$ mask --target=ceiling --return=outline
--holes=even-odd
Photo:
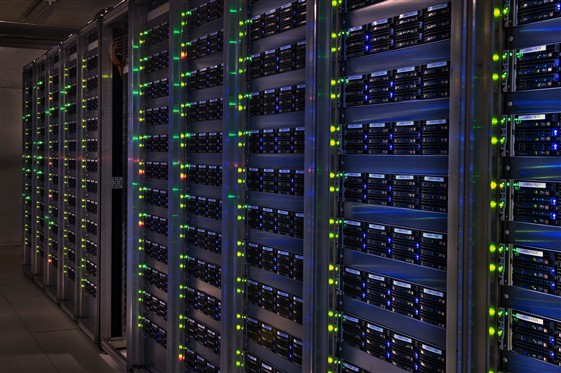
[[[121,0],[0,0],[0,46],[46,49],[50,46],[65,39],[69,34],[74,33],[91,20],[100,10],[118,4]]]

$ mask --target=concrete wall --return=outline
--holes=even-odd
[[[22,161],[22,120],[22,67],[45,52],[40,50],[0,47],[0,245],[22,244],[22,204],[21,200],[22,188],[22,177],[21,173]]]

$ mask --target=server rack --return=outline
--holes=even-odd
[[[247,104],[245,130],[247,134],[246,140],[245,177],[246,231],[244,239],[246,267],[246,328],[245,371],[258,372],[268,366],[273,371],[298,371],[303,365],[305,339],[303,325],[304,311],[304,232],[305,150],[308,145],[306,141],[306,101],[307,67],[306,52],[310,35],[306,30],[308,18],[306,1],[262,1],[248,3],[247,52],[245,73]]]
[[[184,283],[182,256],[183,244],[180,235],[183,222],[180,204],[184,203],[180,178],[182,163],[180,143],[182,120],[180,113],[181,96],[180,77],[180,39],[182,5],[177,2],[140,2],[129,5],[131,43],[129,67],[129,81],[132,88],[129,92],[129,125],[128,174],[131,178],[127,191],[128,207],[128,227],[127,298],[128,324],[127,357],[129,366],[141,366],[157,371],[178,371],[182,363],[182,355],[180,337],[185,321],[180,320],[180,284]]]
[[[184,300],[181,309],[185,322],[184,351],[186,371],[214,371],[227,370],[223,362],[229,351],[230,342],[223,332],[229,319],[228,314],[233,310],[223,296],[228,288],[223,272],[228,245],[223,232],[223,214],[225,201],[222,194],[224,182],[223,159],[226,127],[225,96],[225,73],[231,67],[226,61],[229,33],[224,12],[233,6],[235,2],[209,1],[189,1],[183,22],[182,37],[184,41],[182,71],[184,91],[182,95],[184,121],[182,125],[185,149],[183,171],[184,179],[182,187],[185,211],[184,249],[186,254],[184,264]]]
[[[61,297],[60,286],[62,275],[62,229],[60,225],[62,214],[62,196],[60,192],[62,188],[62,178],[60,174],[62,170],[62,148],[60,138],[62,133],[60,119],[61,74],[60,63],[60,46],[55,46],[46,53],[47,70],[46,77],[47,93],[47,105],[46,109],[47,131],[46,135],[48,144],[46,152],[46,173],[47,189],[45,201],[47,205],[48,227],[47,237],[48,243],[48,253],[45,271],[45,290],[56,302]]]
[[[100,238],[103,230],[100,216],[106,186],[101,177],[103,166],[100,156],[100,136],[103,131],[103,124],[101,120],[101,59],[104,54],[100,42],[101,35],[100,20],[96,19],[80,30],[77,37],[78,49],[78,73],[77,90],[79,97],[77,104],[77,124],[81,129],[81,135],[77,140],[76,146],[80,149],[80,158],[77,163],[81,170],[80,176],[77,187],[81,190],[77,199],[77,208],[79,212],[79,239],[76,245],[78,253],[80,272],[80,284],[78,296],[79,310],[78,324],[93,340],[98,341],[99,337],[100,277]],[[87,183],[95,183],[95,186],[88,187]]]
[[[333,166],[332,175],[340,181],[332,186],[339,193],[340,208],[333,211],[333,221],[338,223],[339,251],[338,277],[339,283],[340,347],[338,359],[342,371],[452,371],[460,369],[456,329],[459,315],[457,307],[458,237],[460,174],[462,167],[459,144],[461,125],[458,102],[461,93],[459,69],[451,69],[461,63],[462,1],[422,1],[349,1],[341,5],[337,68],[341,72],[333,77],[339,122],[332,129],[332,143],[339,151],[338,163]]]
[[[561,118],[561,91],[559,62],[561,58],[561,37],[557,31],[561,26],[561,1],[512,1],[496,4],[499,14],[495,14],[496,41],[494,54],[487,57],[494,61],[495,74],[501,75],[494,83],[498,92],[496,103],[491,109],[493,124],[492,135],[495,140],[494,164],[500,164],[499,173],[491,168],[495,188],[492,201],[499,201],[495,218],[499,226],[498,234],[491,235],[489,245],[490,257],[489,268],[491,281],[489,312],[490,370],[560,372],[559,334],[561,330],[561,294],[559,290],[559,276],[561,253],[561,218],[559,204],[561,181],[561,155],[559,151]]]
[[[23,132],[22,141],[22,179],[23,193],[22,197],[23,203],[23,270],[28,276],[31,276],[31,260],[33,248],[33,220],[32,216],[33,196],[33,189],[32,182],[34,165],[32,156],[33,138],[33,62],[24,67],[23,74],[23,97],[22,101],[23,105],[22,112]]]
[[[38,59],[34,65],[34,110],[33,114],[35,131],[33,145],[33,161],[35,170],[35,174],[33,180],[33,193],[34,197],[33,210],[35,229],[33,237],[34,241],[31,262],[32,265],[31,270],[33,278],[40,286],[44,286],[45,280],[45,273],[48,255],[47,250],[48,241],[47,237],[48,225],[48,220],[46,204],[46,171],[47,127],[46,121],[47,101],[46,69],[47,65],[46,56],[44,55]]]
[[[101,77],[99,81],[101,88],[101,133],[98,133],[102,184],[99,216],[101,224],[99,269],[100,275],[100,341],[102,349],[112,356],[122,365],[126,365],[126,265],[127,261],[126,242],[127,233],[126,222],[127,147],[128,99],[128,2],[122,2],[103,17],[101,21],[101,35],[98,41],[102,52],[101,65]]]
[[[81,286],[81,236],[80,232],[81,218],[80,200],[82,191],[81,178],[82,174],[80,160],[82,156],[82,149],[78,144],[81,139],[82,128],[78,113],[78,106],[81,102],[81,63],[78,56],[78,35],[72,35],[61,44],[61,71],[63,71],[62,82],[63,87],[61,99],[61,123],[63,123],[62,136],[64,166],[62,174],[64,184],[62,189],[63,195],[63,220],[62,224],[63,230],[63,271],[61,307],[73,318],[77,318],[80,313],[79,304],[79,294]],[[97,182],[85,179],[86,191],[97,191]],[[90,121],[86,126],[97,126],[96,121]]]
[[[127,37],[125,1],[107,20],[107,39],[101,40],[101,18],[108,13],[107,9],[75,35],[50,49],[46,54],[24,69],[24,135],[23,140],[24,162],[24,269],[78,324],[97,343],[100,335],[100,293],[112,301],[104,302],[104,339],[115,342],[114,337],[123,339],[125,310],[124,302],[126,281],[123,274],[126,259],[123,248],[126,232],[122,228],[126,207],[123,196],[122,179],[125,174],[124,150],[127,146],[123,132],[127,128],[124,123],[126,102],[122,93],[126,86],[120,76],[118,81],[108,79],[114,72],[109,52],[102,71],[102,50],[108,50],[114,33]],[[101,110],[102,87],[105,97],[109,98],[105,113]],[[123,64],[128,50],[124,49],[119,51]],[[106,262],[102,271],[102,255]],[[113,102],[113,94],[117,95],[117,102]],[[102,282],[107,286],[101,290]]]

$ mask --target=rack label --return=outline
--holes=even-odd
[[[357,275],[361,275],[361,272],[357,270],[351,269],[353,268],[346,267],[345,270],[345,272],[347,272]]]
[[[360,26],[356,26],[349,29],[348,28],[348,32],[359,31],[357,30],[362,30],[363,26],[361,24]]]
[[[401,14],[399,15],[399,19],[401,19],[409,17],[417,16],[419,12],[418,11],[414,11],[412,12]]]
[[[408,338],[407,337],[395,334],[393,336],[394,338],[408,343],[412,343],[412,339]]]
[[[388,75],[388,71],[381,71],[377,72],[374,72],[370,74],[371,77],[375,77],[384,76]]]
[[[393,283],[394,285],[399,286],[401,287],[410,289],[411,288],[411,284],[406,283],[394,280]]]
[[[385,277],[372,274],[368,274],[368,278],[371,279],[381,281],[385,281]]]
[[[347,77],[347,80],[358,80],[363,78],[363,76],[361,75],[355,75]]]
[[[384,332],[384,329],[375,325],[367,323],[367,328],[382,333]]]
[[[444,182],[445,180],[444,178],[440,177],[433,177],[425,176],[424,179],[425,181],[440,182]]]
[[[396,72],[398,73],[409,72],[414,71],[416,67],[414,66],[410,66],[412,67],[406,67],[398,69],[397,70]]]
[[[424,288],[423,290],[423,294],[424,293],[432,295],[439,297],[444,297],[444,293],[433,290],[426,288]]]
[[[439,239],[443,239],[443,235],[430,233],[423,233],[422,236],[426,238]]]
[[[378,25],[386,24],[388,23],[388,19],[380,19],[382,20],[378,20],[371,23],[371,25],[375,26]]]
[[[538,46],[521,49],[519,51],[520,54],[524,54],[537,52],[544,51],[548,48],[547,47],[546,45],[540,45],[542,46]]]
[[[546,187],[546,183],[530,182],[519,182],[518,185],[522,188],[536,188],[545,189]]]
[[[386,227],[382,225],[370,224],[369,223],[368,228],[372,229],[381,230],[385,230],[386,228]]]
[[[517,313],[518,314],[514,314],[514,316],[522,320],[530,322],[541,325],[545,324],[544,323],[543,319],[538,318]]]
[[[410,230],[402,229],[398,228],[394,228],[394,232],[397,233],[409,235],[412,235],[413,232]]]
[[[395,179],[398,180],[413,180],[414,178],[414,176],[412,175],[395,175]]]
[[[538,257],[543,257],[543,252],[541,251],[526,249],[517,247],[516,249],[515,247],[516,252],[517,252],[520,254],[528,255]]]
[[[362,129],[362,124],[351,124],[347,125],[347,128],[350,129]]]
[[[344,315],[343,317],[345,320],[357,323],[360,321],[358,319],[347,315]]]
[[[442,124],[446,124],[447,120],[446,119],[442,119],[440,120],[432,120],[426,121],[426,125],[433,125]]]
[[[400,122],[396,122],[396,126],[413,126],[415,124],[414,121],[398,121]]]
[[[362,224],[359,222],[349,220],[345,220],[344,223],[347,224],[355,226],[359,226]]]
[[[442,355],[442,350],[436,348],[423,344],[421,344],[421,348],[422,348],[428,351],[435,353],[439,355]]]
[[[347,363],[343,363],[342,365],[346,368],[351,370],[355,372],[359,372],[359,368],[358,368]]]
[[[444,4],[440,4],[432,6],[427,8],[427,11],[432,11],[446,8],[448,7],[448,3],[442,3]]]
[[[537,114],[533,115],[524,115],[516,116],[516,120],[517,119],[521,121],[536,120],[545,120],[546,116],[545,114]]]
[[[426,67],[429,68],[433,68],[447,66],[448,62],[447,61],[444,61],[440,62],[428,64],[427,65]]]

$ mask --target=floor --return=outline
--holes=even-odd
[[[95,344],[82,332],[71,318],[28,277],[23,274],[21,264],[21,248],[17,246],[0,246],[0,373],[23,372],[93,372],[100,373],[121,372],[119,366],[107,355],[99,350]]]

